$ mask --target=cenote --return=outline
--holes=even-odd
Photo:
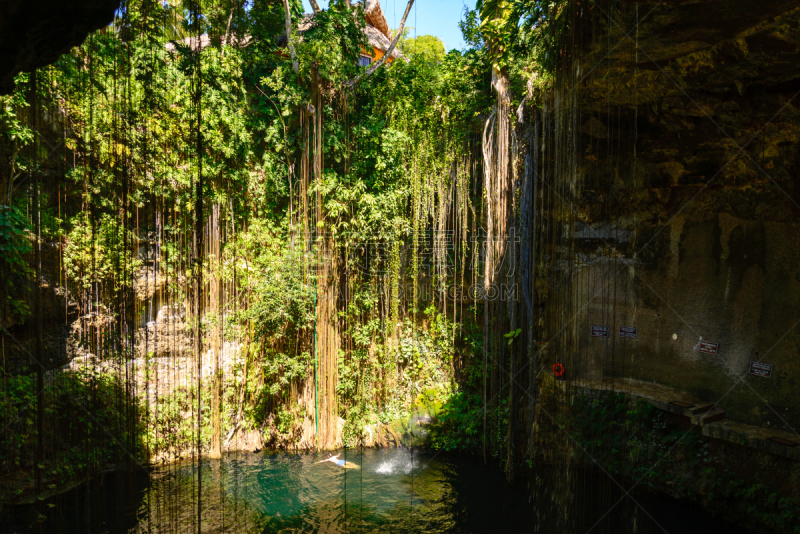
[[[625,532],[646,534],[660,532],[745,534],[749,532],[692,506],[651,493],[635,492],[635,501],[624,502],[609,514],[603,512],[623,494],[617,489],[608,487],[600,473],[571,473],[584,486],[570,495],[570,505],[564,508],[552,492],[533,499],[531,490],[524,485],[509,485],[496,465],[485,466],[480,459],[461,455],[414,452],[404,449],[334,451],[356,467],[345,469],[327,462],[319,463],[327,454],[271,452],[225,454],[221,460],[204,460],[202,470],[202,527],[197,529],[197,463],[186,461],[154,470],[149,477],[108,474],[100,484],[87,485],[49,500],[45,505],[58,504],[59,513],[40,525],[44,532],[91,532],[121,534],[148,532],[250,532],[254,533],[309,532],[345,533],[350,532],[444,533],[541,532]],[[17,525],[5,524],[3,532],[24,532],[25,516],[33,513],[29,506],[17,510]]]
[[[0,533],[521,533],[570,534],[800,533],[800,9],[795,0],[104,0],[0,0]]]

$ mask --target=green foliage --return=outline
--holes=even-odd
[[[286,436],[290,435],[304,415],[302,412],[298,414],[293,410],[283,406],[278,409],[276,416],[276,428],[279,434]]]
[[[673,479],[672,469],[681,463],[691,468],[707,465],[709,461],[707,446],[696,433],[683,431],[668,424],[665,413],[642,399],[630,403],[623,394],[608,394],[593,398],[581,396],[575,398],[569,422],[569,428],[585,451],[611,473],[618,473],[637,478],[644,477],[643,484],[652,485]],[[665,460],[661,457],[669,450],[673,451]],[[656,469],[649,469],[659,460]]]
[[[360,443],[371,425],[407,420],[415,409],[435,413],[428,442],[437,449],[477,452],[483,446],[485,419],[496,456],[507,450],[508,398],[495,399],[485,406],[481,391],[483,338],[475,324],[460,325],[435,304],[398,295],[401,284],[416,278],[425,257],[400,258],[400,251],[455,213],[464,229],[476,221],[473,156],[492,106],[491,74],[509,74],[516,99],[557,70],[570,33],[570,3],[562,0],[481,0],[473,11],[466,8],[459,26],[470,50],[447,52],[435,36],[404,37],[400,46],[411,61],[396,61],[347,90],[343,84],[362,71],[356,61],[366,42],[363,9],[336,2],[314,17],[310,29],[287,37],[297,53],[298,73],[276,37],[284,33],[282,3],[271,1],[202,2],[203,15],[194,28],[185,2],[125,2],[120,18],[41,72],[40,107],[63,114],[67,148],[71,153],[64,265],[73,294],[94,286],[103,307],[118,287],[129,287],[139,267],[139,239],[158,249],[158,268],[177,302],[188,300],[192,232],[196,225],[197,180],[202,166],[205,219],[213,205],[222,215],[223,252],[203,265],[206,278],[219,277],[230,290],[222,333],[240,348],[223,381],[223,436],[237,424],[252,431],[272,422],[281,438],[290,440],[312,407],[296,404],[298,386],[313,375],[319,247],[299,229],[303,215],[313,221],[311,231],[331,233],[338,272],[337,288],[346,302],[339,310],[337,406],[344,423],[343,440],[348,447]],[[715,464],[702,437],[677,427],[651,405],[612,395],[596,398],[577,397],[564,424],[586,453],[584,460],[652,487],[672,482],[678,493],[695,496],[701,482],[713,503],[744,503],[743,510],[777,531],[798,532],[798,504],[764,482],[745,481]],[[119,374],[72,372],[56,374],[67,394],[45,395],[46,431],[56,437],[47,481],[63,484],[124,456],[99,426],[109,429],[137,455],[183,453],[210,441],[211,380],[200,390],[180,385],[168,393],[131,400]],[[30,285],[30,225],[20,209],[6,206],[14,177],[35,167],[24,149],[34,138],[26,115],[28,76],[22,75],[13,95],[0,97],[0,150],[5,157],[0,179],[0,287],[4,305],[20,322],[28,313],[24,289]],[[36,388],[34,376],[5,376],[0,411],[9,428],[0,435],[0,473],[32,467]],[[211,44],[200,52],[179,40],[202,31]],[[320,173],[303,159],[321,137]],[[58,236],[54,216],[46,210],[41,213],[46,236]],[[387,250],[362,271],[366,246]],[[303,12],[300,0],[290,2],[295,30]],[[504,334],[508,347],[520,342],[521,328]],[[540,298],[547,295],[542,270],[536,280]],[[147,378],[157,365],[150,353],[144,363]],[[300,199],[298,183],[308,177],[308,196]],[[440,288],[450,275],[440,270],[432,276]],[[459,206],[443,202],[456,190]],[[211,326],[219,317],[206,316],[202,327]]]
[[[510,332],[509,332],[503,335],[507,339],[507,343],[510,347],[513,343],[518,337],[521,333],[523,329],[520,328]]]
[[[433,448],[451,451],[458,451],[476,453],[482,446],[483,430],[483,407],[480,397],[476,394],[468,394],[464,392],[456,392],[442,406],[431,429],[430,443]]]
[[[399,298],[414,263],[400,253],[448,208],[466,215],[471,193],[465,164],[492,104],[488,86],[490,64],[482,50],[444,52],[442,41],[427,35],[404,42],[410,62],[396,61],[347,90],[343,83],[362,71],[355,60],[366,46],[363,9],[336,2],[314,17],[310,29],[288,36],[297,53],[299,72],[295,73],[286,50],[277,45],[284,30],[282,3],[257,1],[248,6],[204,1],[197,28],[184,2],[127,2],[112,26],[97,32],[40,74],[40,109],[58,110],[66,126],[66,148],[71,152],[64,220],[64,265],[68,287],[86,311],[95,302],[108,311],[143,267],[138,252],[148,249],[165,295],[184,306],[191,296],[192,233],[196,227],[197,180],[202,164],[204,220],[213,206],[221,214],[222,258],[211,258],[202,266],[206,283],[218,276],[233,292],[224,305],[224,337],[242,351],[223,382],[223,431],[231,430],[235,421],[252,430],[274,420],[279,433],[289,437],[304,414],[295,407],[297,387],[313,371],[317,251],[308,236],[300,235],[301,199],[325,216],[311,231],[331,232],[339,265],[341,291],[348,290],[348,303],[340,312],[342,344],[338,359],[337,414],[345,418],[345,439],[355,444],[370,425],[406,417],[421,393],[435,391],[437,400],[449,398],[459,325],[430,302]],[[138,413],[151,452],[184,451],[209,440],[210,385],[198,391],[183,387],[147,400],[151,409]],[[9,208],[0,215],[3,279],[9,295],[26,285],[30,234],[20,213]],[[25,120],[19,118],[26,107],[25,79],[0,110],[4,143],[22,147],[32,139]],[[322,136],[322,170],[310,178],[307,199],[298,196],[305,154],[316,135]],[[367,242],[387,247],[387,257],[373,260],[378,276],[360,271],[358,250]],[[180,39],[201,32],[208,34],[210,46],[197,51]],[[45,210],[42,219],[51,236],[58,237],[59,222]],[[460,206],[442,208],[450,191],[459,191]],[[294,29],[300,23],[301,2],[291,1]],[[220,318],[208,314],[199,325],[206,333]],[[195,407],[200,399],[202,431],[197,435]],[[23,314],[25,301],[17,293],[12,304]],[[156,361],[148,355],[145,373],[154,372]],[[312,117],[321,119],[322,131],[315,133]],[[481,372],[471,365],[464,373],[474,377]],[[440,271],[435,282],[441,286],[448,280]],[[229,45],[250,36],[246,47]]]
[[[8,95],[4,95],[0,96],[0,133],[6,142],[16,143],[16,149],[12,156],[23,146],[29,143],[33,140],[33,131],[29,124],[20,117],[20,111],[30,106],[26,100],[22,91],[18,90]],[[25,87],[28,83],[28,74],[21,74],[15,80],[17,87]]]
[[[25,256],[33,251],[29,236],[29,226],[27,220],[17,207],[0,206],[0,295],[3,299],[3,311],[9,310],[18,322],[22,322],[31,312],[23,297],[27,288],[26,279],[32,271]]]
[[[82,369],[78,371],[59,372],[53,375],[50,390],[41,396],[45,415],[43,429],[51,446],[46,460],[38,464],[45,485],[66,486],[79,480],[102,465],[115,462],[124,463],[131,461],[130,452],[139,462],[144,450],[140,432],[126,418],[137,410],[135,400],[127,397],[125,385],[118,375],[105,372],[96,372]],[[5,473],[19,469],[32,470],[37,439],[35,422],[38,400],[35,375],[3,375],[2,379],[5,387],[0,399],[0,411],[3,415],[5,430],[0,436],[0,472]],[[7,499],[12,489],[19,496],[34,487],[31,482],[30,487],[9,485],[0,490],[0,501]],[[127,450],[119,447],[121,442]]]
[[[516,51],[528,57],[528,62],[541,74],[554,72],[561,64],[562,56],[570,28],[569,24],[571,3],[565,0],[521,0],[516,3],[513,16],[522,23],[514,31],[514,47]]]
[[[185,388],[181,387],[174,390],[168,395],[159,395],[151,406],[149,413],[144,412],[142,423],[148,431],[147,445],[152,454],[165,453],[169,451],[176,453],[191,450],[197,441],[196,433],[196,417],[192,417],[196,403],[196,395]]]
[[[423,35],[416,37],[403,39],[398,45],[403,52],[414,60],[418,59],[425,62],[437,63],[441,62],[446,53],[443,42],[438,37],[430,35]]]
[[[354,8],[349,8],[342,2],[331,2],[329,8],[314,15],[311,26],[301,37],[293,35],[292,40],[296,49],[300,67],[300,77],[310,81],[314,75],[312,71],[316,68],[322,80],[335,87],[354,77],[359,72],[357,62],[361,51],[369,46],[364,30],[365,22],[362,5],[358,5]]]
[[[250,322],[254,327],[256,338],[290,344],[297,330],[308,328],[315,319],[314,303],[315,295],[314,279],[311,273],[311,258],[305,255],[299,244],[293,247],[288,236],[270,222],[255,220],[246,231],[240,233],[226,245],[223,254],[225,266],[222,276],[231,281],[237,279],[247,291],[248,307],[237,312],[239,318]]]
[[[452,340],[454,325],[443,316],[434,306],[430,306],[425,312],[429,319],[428,328],[415,328],[409,320],[405,321],[399,336],[399,350],[396,358],[399,368],[403,372],[399,383],[413,388],[415,397],[418,392],[441,383],[447,380],[446,376],[442,376],[443,367],[451,362],[454,351]]]
[[[500,70],[504,69],[508,64],[516,26],[516,20],[514,16],[514,2],[510,0],[480,0],[477,7],[480,14],[480,34],[483,41],[491,58],[493,68]]]
[[[3,471],[8,471],[11,466],[18,466],[27,460],[22,456],[24,446],[30,441],[34,432],[33,424],[36,413],[34,381],[32,376],[18,375],[20,376],[4,376],[4,394],[0,399],[0,412],[4,414],[3,419],[9,427],[2,435],[2,453]]]
[[[7,205],[12,204],[11,197],[13,181],[30,168],[24,158],[19,158],[22,148],[29,144],[33,139],[33,130],[25,119],[20,116],[29,105],[25,98],[23,91],[18,89],[10,94],[0,96],[0,151],[7,159],[0,167],[0,205]],[[18,88],[26,87],[28,80],[28,74],[21,74],[15,80]]]
[[[289,393],[290,385],[307,378],[312,360],[310,349],[300,347],[309,334],[315,318],[315,289],[310,260],[299,246],[292,246],[286,235],[270,222],[255,220],[247,230],[240,233],[226,245],[223,254],[225,267],[222,274],[226,280],[240,282],[245,289],[241,298],[250,305],[245,308],[234,309],[228,321],[248,324],[253,333],[254,351],[260,353],[260,384],[252,390],[257,405],[247,415],[255,423],[263,421],[267,414],[272,398],[282,399]]]
[[[352,448],[359,446],[362,442],[363,437],[367,435],[367,421],[371,413],[362,405],[353,408],[348,412],[348,416],[342,430],[342,441],[345,447]]]
[[[498,430],[497,435],[488,437],[501,444],[506,438],[504,433],[507,423],[506,399],[501,399],[496,403],[490,403],[484,406],[482,394],[482,363],[483,337],[480,328],[472,322],[465,324],[463,341],[469,350],[459,382],[460,389],[445,397],[430,427],[429,443],[432,448],[476,454],[483,448],[483,438],[484,410],[486,410],[486,418],[488,423]]]
[[[483,48],[483,38],[480,29],[480,16],[477,9],[469,9],[465,4],[462,14],[462,19],[457,23],[462,34],[464,41],[472,48],[477,50]]]
[[[135,272],[141,266],[141,262],[133,253],[138,243],[134,233],[122,227],[109,215],[103,214],[99,221],[93,222],[87,212],[82,212],[71,221],[73,229],[67,234],[67,245],[64,252],[64,262],[67,274],[72,282],[82,289],[88,289],[93,282],[110,281],[121,286],[131,284],[131,277],[120,276],[118,274]]]
[[[642,485],[660,489],[669,488],[670,492],[689,499],[706,498],[709,505],[718,509],[724,509],[729,516],[750,523],[754,520],[779,532],[793,533],[800,532],[798,525],[800,503],[766,482],[760,482],[761,473],[747,479],[725,467],[724,452],[711,450],[711,442],[693,430],[680,427],[668,419],[668,414],[642,399],[631,401],[622,394],[609,393],[597,397],[575,396],[566,429],[578,442],[582,450],[579,454],[589,466],[595,462],[612,475],[621,475]]]
[[[305,351],[297,355],[289,355],[282,353],[272,352],[268,352],[265,356],[263,363],[264,378],[269,382],[266,388],[266,392],[271,395],[277,395],[281,393],[287,392],[290,385],[293,381],[305,379],[309,373],[309,365],[313,359],[309,352]]]
[[[718,507],[724,506],[733,511],[736,517],[747,523],[757,522],[777,532],[796,534],[800,532],[800,502],[765,483],[744,481],[735,473],[726,469],[716,470],[712,468],[703,473],[709,484],[708,501]]]

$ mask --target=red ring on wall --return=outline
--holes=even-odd
[[[553,374],[558,377],[563,376],[565,371],[563,364],[559,363],[555,363],[552,367]]]

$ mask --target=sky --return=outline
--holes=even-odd
[[[462,49],[466,47],[457,24],[461,18],[465,3],[471,8],[475,7],[475,0],[416,0],[406,22],[406,26],[416,28],[411,30],[410,36],[419,35],[433,35],[439,37],[444,44],[447,51],[454,49]],[[408,0],[380,0],[382,9],[389,25],[393,30],[398,27]],[[307,0],[302,0],[306,13],[312,12],[312,8]],[[326,9],[328,5],[328,0],[317,0],[321,8]]]

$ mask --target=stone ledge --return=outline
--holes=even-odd
[[[712,403],[698,399],[682,392],[657,384],[628,379],[622,379],[614,381],[574,381],[572,387],[592,392],[611,391],[624,394],[635,399],[642,398],[659,409],[687,417],[695,425],[700,427],[704,436],[726,441],[749,447],[794,460],[800,461],[800,437],[791,432],[766,428],[725,419],[725,412]],[[793,446],[782,443],[774,439],[797,444]]]
[[[800,461],[800,439],[794,433],[772,429],[767,429],[730,420],[725,420],[703,426],[703,435],[717,439],[723,440],[761,450],[776,455]],[[794,446],[788,446],[772,440],[775,438],[799,444]]]

